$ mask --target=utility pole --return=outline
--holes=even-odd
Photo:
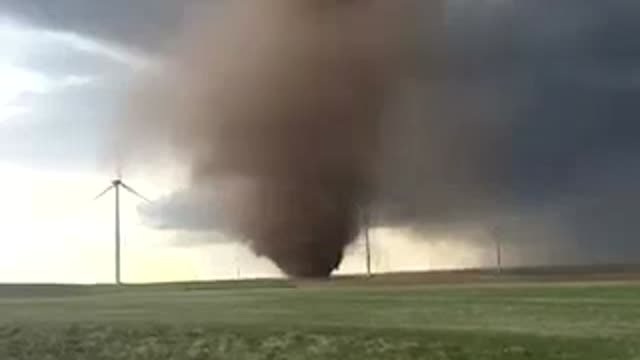
[[[502,264],[502,244],[501,239],[500,226],[496,226],[494,229],[493,234],[495,247],[496,269],[498,273],[502,273],[503,269]]]
[[[113,185],[115,193],[115,277],[116,285],[121,285],[121,247],[120,224],[120,190],[121,180],[114,180]]]
[[[495,242],[496,244],[496,257],[497,269],[498,273],[502,273],[502,252],[500,239],[497,239],[497,237]]]
[[[364,236],[365,241],[366,261],[366,271],[367,277],[372,277],[371,264],[371,252],[369,232],[369,219],[367,210],[362,211]]]
[[[236,279],[239,280],[241,279],[240,268],[240,246],[237,242],[236,244],[235,251],[235,257],[236,275]]]

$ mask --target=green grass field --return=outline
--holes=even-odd
[[[205,284],[114,287],[40,287],[28,286],[0,287],[0,359],[271,359],[530,359],[623,360],[640,359],[640,285],[633,282],[510,282],[445,285],[390,284],[352,280],[341,282],[299,284],[295,287],[286,282],[257,283],[246,285],[209,286]]]

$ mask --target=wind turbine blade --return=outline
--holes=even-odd
[[[135,190],[124,183],[121,183],[121,186],[134,195],[145,201],[150,203],[152,201],[150,200],[139,193]]]
[[[100,198],[109,192],[113,187],[113,185],[111,185],[102,192],[93,199],[96,200]]]

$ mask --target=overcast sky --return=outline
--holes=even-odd
[[[106,160],[110,156],[109,135],[120,112],[135,75],[152,70],[169,55],[171,44],[187,20],[208,0],[0,0],[0,217],[3,249],[0,253],[0,281],[106,282],[112,280],[112,205],[109,196],[92,203],[92,197],[107,186],[115,171]],[[508,83],[517,92],[509,101],[513,126],[508,151],[508,188],[513,194],[519,216],[540,222],[545,230],[530,236],[562,235],[574,241],[568,245],[592,249],[585,258],[604,253],[603,262],[624,259],[630,252],[640,258],[640,247],[631,239],[638,231],[639,130],[640,46],[634,38],[640,29],[640,6],[633,0],[600,1],[450,0],[451,40],[465,57],[483,64],[482,87]],[[125,280],[144,281],[273,275],[279,273],[265,260],[254,258],[248,250],[231,243],[207,245],[215,234],[192,233],[181,229],[156,229],[143,225],[136,210],[137,200],[128,197],[124,202]],[[418,241],[419,235],[405,229],[375,229],[374,234],[374,265],[381,271],[453,266],[474,266],[485,263],[492,250],[480,241],[468,243],[457,239],[481,235],[443,231],[429,241]],[[181,188],[179,166],[158,169],[161,177],[135,171],[124,172],[131,186],[155,200]],[[357,243],[350,251],[343,271],[362,270],[362,248]]]

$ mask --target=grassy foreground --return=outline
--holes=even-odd
[[[633,283],[587,283],[486,284],[480,285],[378,286],[315,284],[298,287],[280,287],[211,289],[194,287],[187,291],[178,287],[74,288],[0,288],[0,359],[258,359],[528,359],[625,360],[640,359],[640,286]]]

